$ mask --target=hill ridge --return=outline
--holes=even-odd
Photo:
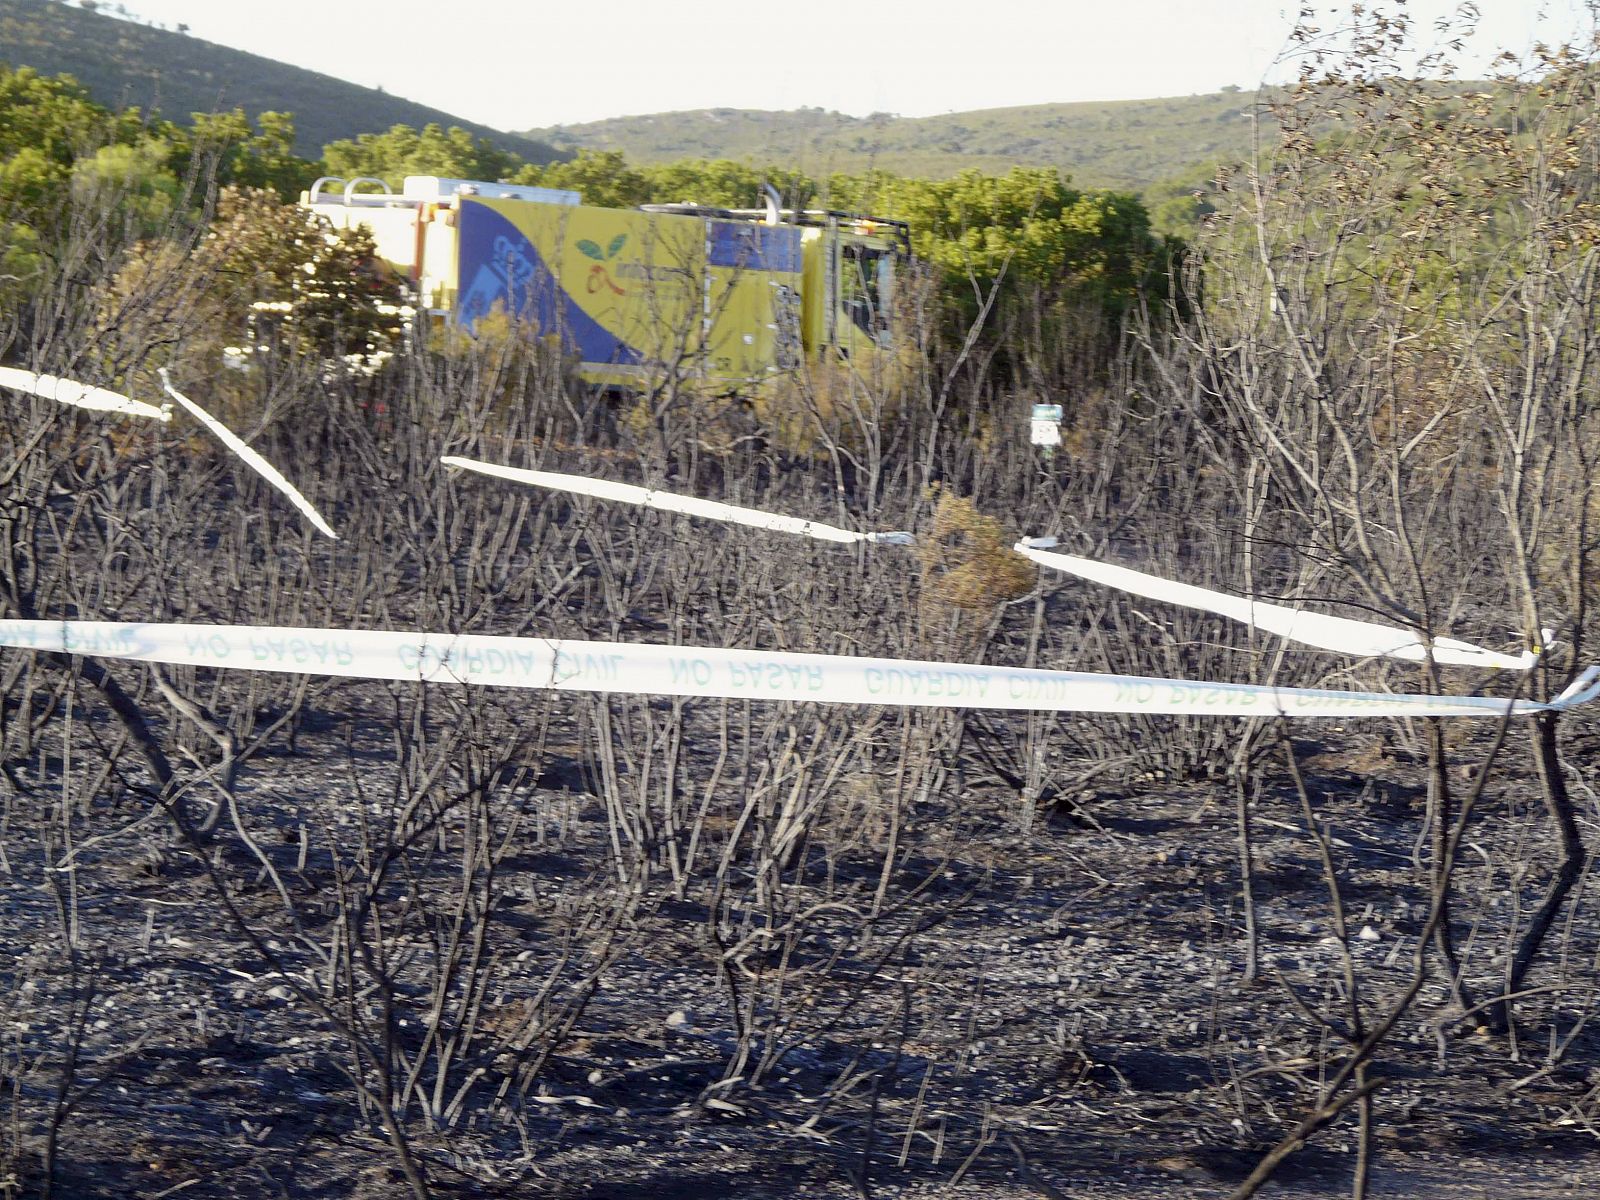
[[[252,118],[264,110],[294,113],[297,154],[315,161],[329,142],[384,131],[396,124],[457,126],[538,164],[560,156],[547,142],[496,129],[381,91],[191,36],[48,0],[0,0],[0,62],[49,74],[71,74],[97,102],[112,107],[134,107],[185,123],[192,113],[243,108]]]
[[[1235,159],[1249,151],[1251,119],[1259,103],[1256,94],[1229,89],[1195,96],[1008,106],[916,117],[877,112],[864,118],[811,106],[788,110],[705,107],[538,128],[524,132],[562,150],[621,150],[631,161],[650,163],[697,156],[766,162],[781,159],[808,168],[851,172],[874,166],[910,175],[944,178],[968,167],[1002,172],[1013,165],[1055,167],[1081,185],[1141,190],[1186,172],[1197,163]]]

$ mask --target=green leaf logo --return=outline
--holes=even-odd
[[[580,239],[576,244],[579,251],[584,255],[598,262],[604,263],[615,257],[626,243],[627,239],[627,234],[617,234],[604,250],[596,243],[587,239]]]

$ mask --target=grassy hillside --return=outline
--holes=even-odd
[[[1181,173],[1195,163],[1237,157],[1248,151],[1254,94],[1236,91],[1165,99],[1024,106],[909,119],[881,113],[861,119],[816,108],[777,112],[723,108],[636,116],[527,132],[565,151],[583,148],[622,150],[631,160],[647,163],[694,157],[783,162],[814,173],[882,168],[920,177],[944,178],[970,166],[1001,173],[1017,164],[1059,167],[1081,186],[1108,186],[1136,190]]]
[[[148,27],[47,0],[0,0],[0,61],[52,74],[71,73],[102,105],[139,107],[184,122],[192,112],[243,109],[252,115],[266,110],[294,113],[297,130],[296,153],[315,160],[330,141],[385,130],[398,123],[420,128],[429,123],[460,126],[477,136],[489,138],[531,162],[544,163],[557,156],[546,143],[500,131],[372,89],[173,32]]]

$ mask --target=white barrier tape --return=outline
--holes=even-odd
[[[1550,709],[1559,711],[1584,705],[1600,697],[1600,666],[1589,666],[1551,702]]]
[[[41,398],[84,409],[150,418],[165,422],[171,419],[170,406],[157,407],[105,389],[94,387],[72,380],[10,367],[0,367],[0,385],[32,394]]]
[[[1020,540],[1013,549],[1036,563],[1143,597],[1216,613],[1302,644],[1363,657],[1387,657],[1422,662],[1428,651],[1415,632],[1371,622],[1333,616],[1247,599],[1084,558],[1047,552],[1042,548],[1057,544],[1052,537]],[[868,542],[903,545],[913,544],[913,535],[904,532],[862,533],[764,511],[585,477],[512,468],[448,455],[442,463],[516,482],[776,531],[793,533],[836,542]],[[1435,638],[1431,647],[1437,663],[1512,670],[1530,670],[1539,656],[1531,650],[1512,656],[1451,638]]]
[[[1368,621],[1325,615],[1239,597],[1080,557],[1044,551],[1041,547],[1057,544],[1053,537],[1020,540],[1013,549],[1039,564],[1145,598],[1215,613],[1299,643],[1361,657],[1385,657],[1421,662],[1427,655],[1427,647],[1415,632]],[[1432,640],[1432,656],[1437,663],[1524,671],[1533,668],[1539,656],[1531,650],[1515,656],[1489,650],[1462,641],[1441,637]]]
[[[337,539],[338,535],[302,494],[271,464],[224,425],[193,401],[176,390],[172,385],[166,369],[162,367],[159,372],[165,391],[180,405],[204,425],[237,456],[280,492],[321,532],[330,538]]]
[[[1287,688],[939,662],[625,643],[391,631],[82,621],[0,620],[0,646],[173,664],[369,679],[473,684],[567,691],[908,706],[1079,712],[1323,718],[1449,716],[1488,718],[1569,709],[1600,694],[1600,668],[1590,671],[1553,704],[1477,696],[1431,696]]]
[[[455,456],[443,456],[440,461],[444,464],[515,482],[704,518],[746,525],[769,531],[791,533],[837,543],[856,543],[911,544],[913,535],[904,532],[863,533],[789,516],[630,485],[572,475],[513,468]]]

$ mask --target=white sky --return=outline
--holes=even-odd
[[[1253,86],[1289,74],[1280,61],[1298,4],[1275,0],[783,0],[721,4],[679,0],[306,0],[123,0],[130,12],[171,28],[185,22],[192,35],[370,86],[503,130],[517,130],[625,115],[719,106],[770,109],[818,106],[860,116],[877,110],[913,116],[1036,103],[1151,98]],[[1484,41],[1521,52],[1539,36],[1555,40],[1581,29],[1582,0],[1479,0]],[[1456,0],[1412,0],[1410,11],[1419,30],[1458,8]],[[1343,5],[1313,5],[1326,26]]]

